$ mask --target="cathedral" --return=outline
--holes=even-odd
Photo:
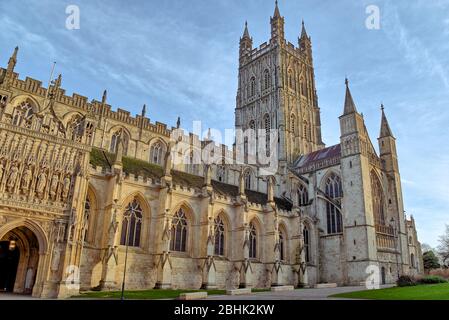
[[[303,22],[296,46],[284,38],[284,21],[277,4],[270,20],[271,34],[270,40],[254,48],[247,24],[240,39],[238,82],[235,109],[235,130],[244,134],[230,147],[182,130],[179,118],[176,127],[149,120],[144,105],[141,114],[134,116],[119,107],[114,110],[108,103],[106,90],[100,101],[75,94],[66,96],[61,74],[44,87],[41,81],[26,77],[23,81],[14,70],[18,59],[18,47],[14,51],[5,68],[0,68],[0,290],[47,298],[64,298],[89,290],[120,290],[124,283],[126,289],[197,289],[266,288],[282,285],[309,287],[320,285],[364,285],[369,276],[380,284],[394,283],[401,274],[415,275],[423,272],[422,257],[414,220],[405,217],[395,138],[382,105],[377,152],[370,138],[362,116],[352,98],[348,80],[342,88],[340,127],[340,144],[327,147],[321,137],[320,111],[315,84],[312,44]]]

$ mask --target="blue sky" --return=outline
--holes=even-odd
[[[274,0],[260,0],[77,1],[49,0],[31,1],[1,0],[0,5],[1,44],[0,61],[4,67],[16,44],[20,47],[17,70],[22,78],[27,76],[47,82],[53,60],[57,61],[56,72],[63,75],[63,86],[69,95],[75,92],[99,101],[104,89],[108,89],[108,102],[115,108],[120,107],[139,114],[143,104],[147,103],[147,115],[152,120],[174,125],[179,114],[184,128],[191,129],[193,120],[202,120],[204,129],[210,127],[222,130],[234,127],[234,109],[237,81],[238,43],[246,19],[255,47],[268,40],[270,33],[269,18],[273,14]],[[415,216],[420,241],[436,247],[438,235],[443,233],[445,223],[449,223],[449,173],[449,148],[448,144],[449,100],[449,0],[360,1],[356,0],[279,0],[280,13],[285,17],[285,37],[296,45],[302,18],[312,39],[317,89],[322,115],[323,138],[328,146],[339,142],[338,116],[342,113],[344,93],[344,77],[348,75],[353,96],[359,111],[363,113],[373,142],[376,146],[380,123],[380,102],[384,103],[389,121],[397,142],[406,212]],[[78,5],[81,13],[79,30],[65,29],[66,7],[73,4]],[[368,4],[380,7],[380,30],[368,30],[365,25]]]

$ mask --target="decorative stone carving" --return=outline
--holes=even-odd
[[[14,164],[13,164],[10,170],[10,173],[7,182],[7,187],[9,192],[13,192],[14,187],[15,187],[19,171],[16,165]]]
[[[36,188],[37,193],[40,198],[42,197],[46,184],[47,180],[47,176],[44,170],[42,171],[41,171],[38,177],[38,182]]]
[[[68,196],[70,191],[71,180],[68,175],[66,175],[63,181],[63,185],[62,196],[63,200],[67,199]]]
[[[23,191],[24,192],[28,191],[31,182],[32,176],[32,172],[30,168],[28,166],[24,171],[22,177],[22,183],[21,187]]]
[[[50,195],[53,200],[56,196],[57,189],[59,184],[59,179],[57,174],[56,173],[52,176],[51,180],[50,189]]]

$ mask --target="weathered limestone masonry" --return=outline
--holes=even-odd
[[[315,86],[311,40],[303,25],[297,48],[284,39],[284,21],[277,4],[271,22],[271,39],[254,50],[247,24],[240,40],[239,71],[235,126],[242,129],[278,130],[276,173],[266,176],[260,165],[235,164],[237,146],[230,148],[182,131],[179,118],[175,128],[149,120],[144,105],[141,114],[133,117],[123,109],[112,110],[105,91],[100,102],[75,94],[66,97],[60,74],[46,89],[40,81],[28,78],[22,81],[14,70],[18,57],[17,47],[4,70],[0,67],[0,249],[4,258],[0,258],[0,285],[10,291],[41,297],[66,297],[84,290],[117,290],[121,288],[126,265],[126,289],[171,288],[224,288],[228,289],[290,285],[297,286],[333,283],[340,285],[359,284],[374,270],[382,283],[394,282],[398,275],[422,273],[422,258],[414,221],[405,218],[395,140],[382,107],[378,156],[368,135],[363,117],[357,110],[347,82],[343,113],[340,119],[340,144],[326,148],[321,138],[320,110]],[[205,165],[198,150],[206,149],[219,162]]]

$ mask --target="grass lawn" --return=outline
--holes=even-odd
[[[208,295],[219,295],[226,294],[226,290],[174,290],[154,289],[149,290],[127,291],[126,290],[124,295],[125,299],[173,299],[178,298],[181,293],[194,292],[204,291],[208,292]],[[105,299],[120,299],[121,295],[121,291],[92,291],[71,297],[74,298],[82,298]]]
[[[331,297],[362,299],[391,300],[449,300],[449,283],[436,284],[420,285],[408,287],[396,287],[374,290],[368,290],[345,293],[338,294],[330,296]]]

